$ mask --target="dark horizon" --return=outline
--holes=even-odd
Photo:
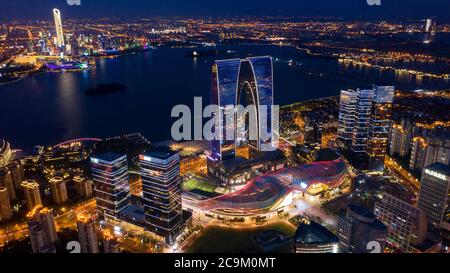
[[[117,17],[124,18],[128,17],[169,16],[243,16],[248,15],[271,16],[325,17],[338,17],[348,19],[390,19],[405,17],[419,19],[417,18],[435,17],[439,20],[446,21],[450,20],[448,12],[450,8],[450,2],[438,0],[381,0],[381,6],[369,6],[366,0],[317,0],[313,1],[307,0],[278,0],[276,6],[270,0],[247,0],[243,1],[233,0],[218,0],[213,2],[206,0],[105,0],[80,0],[81,6],[69,6],[66,0],[41,0],[37,1],[27,0],[18,1],[0,0],[0,21],[12,20],[39,19],[52,19],[51,9],[56,8],[60,9],[65,19],[77,19],[111,17]]]

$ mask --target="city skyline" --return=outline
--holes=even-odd
[[[418,0],[410,0],[406,3],[402,1],[381,1],[381,5],[369,5],[366,0],[348,0],[340,1],[324,0],[314,1],[302,0],[298,1],[282,0],[275,5],[272,1],[266,0],[261,1],[253,0],[241,2],[237,6],[234,0],[207,1],[161,0],[154,1],[134,0],[129,1],[115,0],[99,0],[95,1],[89,0],[80,0],[80,5],[69,5],[66,0],[20,1],[11,2],[3,0],[0,4],[0,17],[6,19],[44,19],[48,17],[42,15],[46,9],[57,8],[69,19],[112,17],[123,17],[170,16],[208,16],[267,15],[281,15],[315,17],[332,17],[356,19],[392,18],[409,17],[415,18],[436,16],[445,21],[450,19],[446,10],[450,9],[450,4],[439,0],[424,1]],[[31,13],[26,12],[27,8],[34,11]],[[270,6],[270,12],[266,7]]]
[[[19,15],[26,2],[7,4],[11,15],[22,16],[28,20],[7,19],[0,23],[0,95],[2,131],[0,135],[0,253],[168,253],[174,268],[213,269],[221,262],[210,259],[207,253],[223,253],[225,267],[277,268],[288,258],[297,263],[303,253],[450,253],[450,25],[438,10],[448,6],[412,0],[407,8],[400,2],[381,0],[381,6],[354,0],[325,5],[325,1],[272,2],[198,1],[129,1],[96,1],[80,0],[80,6],[46,0],[32,3]],[[196,264],[184,259],[187,253],[206,254]],[[289,253],[286,258],[270,257],[276,253]],[[399,11],[393,20],[386,9]],[[315,16],[312,20],[299,15],[310,13]],[[274,16],[290,12],[297,16]],[[245,256],[233,259],[231,252]],[[185,16],[168,16],[180,12]]]

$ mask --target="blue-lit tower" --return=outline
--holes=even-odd
[[[92,177],[94,184],[94,191],[99,217],[108,219],[109,218],[117,219],[120,211],[129,205],[130,201],[129,176],[128,173],[127,156],[110,152],[107,153],[91,157],[91,167]]]
[[[258,151],[261,151],[261,145],[265,143],[271,143],[272,138],[263,138],[263,133],[272,136],[272,121],[273,91],[273,65],[271,56],[263,56],[261,57],[253,57],[241,59],[218,60],[213,64],[212,73],[212,85],[211,92],[212,104],[218,105],[223,111],[228,106],[232,106],[241,105],[245,107],[249,105],[254,105],[256,110],[256,118],[257,138],[252,140],[248,138],[244,140],[248,145]],[[210,160],[217,161],[234,157],[236,153],[236,148],[240,143],[241,139],[235,135],[232,141],[226,138],[226,132],[232,130],[236,135],[237,120],[236,118],[228,124],[225,117],[226,113],[222,111],[219,117],[219,128],[213,128],[216,130],[221,130],[222,134],[220,139],[212,141],[212,152]],[[266,112],[265,116],[261,115],[261,111]],[[266,109],[261,108],[266,105]],[[268,120],[262,120],[263,117]]]

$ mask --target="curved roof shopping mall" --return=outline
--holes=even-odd
[[[258,177],[250,181],[245,187],[238,191],[228,194],[208,199],[193,202],[192,206],[204,212],[212,212],[216,214],[232,216],[255,216],[281,208],[289,204],[288,196],[292,193],[298,193],[310,196],[318,196],[327,191],[338,188],[344,182],[347,175],[347,167],[344,161],[340,159],[316,162],[295,167],[286,168],[274,173]]]

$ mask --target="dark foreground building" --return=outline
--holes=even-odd
[[[294,239],[294,253],[339,253],[339,238],[330,231],[316,222],[304,220],[298,227]]]
[[[378,244],[380,252],[382,253],[386,242],[387,232],[387,227],[382,222],[378,220],[372,212],[363,207],[355,205],[349,205],[346,212],[341,212],[338,221],[338,234],[342,249],[348,251],[355,253],[367,253],[374,250],[370,247],[373,241]]]

